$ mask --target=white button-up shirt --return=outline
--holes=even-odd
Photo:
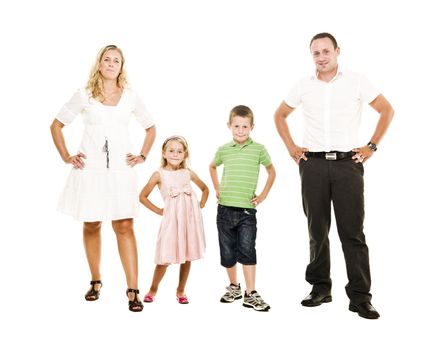
[[[363,75],[348,71],[343,71],[338,68],[337,74],[330,82],[325,82],[314,76],[301,79],[291,90],[285,100],[286,104],[294,109],[302,103],[304,120],[304,137],[302,146],[313,152],[341,151],[346,152],[360,146],[359,141],[359,128],[361,117],[362,105],[370,103],[380,94]]]

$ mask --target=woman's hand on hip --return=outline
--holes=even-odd
[[[126,157],[127,166],[128,164],[130,167],[134,167],[137,164],[143,163],[144,161],[144,159],[139,155],[134,155],[130,153],[128,153]]]
[[[65,161],[65,163],[70,164],[71,164],[77,169],[82,169],[86,166],[85,165],[82,159],[82,158],[86,159],[86,155],[80,152],[77,152],[79,153],[73,156],[69,156]]]

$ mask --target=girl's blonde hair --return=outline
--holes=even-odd
[[[102,59],[106,52],[112,50],[116,50],[120,54],[121,58],[121,70],[117,78],[117,86],[123,89],[128,85],[126,72],[124,68],[124,64],[125,60],[123,55],[122,50],[115,45],[107,45],[100,50],[97,56],[95,63],[92,68],[90,74],[86,87],[91,93],[93,98],[100,100],[102,102],[105,98],[103,91],[103,78],[99,70]]]
[[[162,168],[166,167],[167,163],[167,161],[163,155],[169,142],[171,141],[175,141],[179,142],[183,146],[185,154],[184,159],[179,166],[179,169],[184,169],[188,168],[189,149],[188,146],[187,142],[184,137],[177,135],[173,135],[175,136],[168,137],[164,142],[162,146],[161,169]]]

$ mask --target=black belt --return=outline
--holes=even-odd
[[[309,158],[320,158],[328,160],[339,160],[349,158],[350,158],[356,153],[352,151],[346,152],[330,151],[332,152],[305,152],[305,156]]]
[[[218,206],[229,209],[229,210],[236,211],[246,211],[254,209],[253,210],[256,208],[247,208],[237,207],[227,206],[219,204],[218,205]]]

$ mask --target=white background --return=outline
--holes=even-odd
[[[1,349],[44,348],[48,349],[147,348],[217,349],[228,348],[331,348],[354,349],[439,347],[442,312],[442,191],[440,168],[442,156],[442,87],[443,73],[442,16],[435,1],[230,1],[17,1],[0,5],[1,65],[1,197],[2,209],[0,259],[2,286],[0,290]],[[182,134],[190,143],[192,169],[211,187],[208,166],[218,146],[231,140],[226,124],[230,109],[239,103],[251,106],[257,121],[251,137],[267,146],[277,171],[277,179],[267,200],[258,209],[258,262],[257,289],[273,308],[266,314],[241,307],[241,302],[225,305],[218,302],[228,279],[219,263],[214,190],[203,212],[207,239],[206,258],[193,264],[187,288],[190,305],[178,305],[174,298],[179,266],[169,268],[155,302],[138,315],[127,310],[125,279],[118,256],[115,237],[108,222],[103,225],[102,292],[99,302],[89,303],[83,300],[90,278],[82,244],[81,224],[54,210],[70,168],[60,160],[50,137],[49,126],[59,109],[77,88],[84,85],[98,49],[108,44],[118,44],[125,52],[130,81],[156,119],[158,136],[146,163],[137,167],[140,189],[158,166],[161,142],[170,134]],[[304,277],[308,256],[308,236],[301,204],[299,173],[276,132],[272,115],[298,77],[314,71],[307,44],[313,35],[326,30],[336,36],[341,48],[340,64],[365,74],[393,105],[397,114],[376,155],[365,165],[366,197],[365,230],[371,258],[373,303],[382,316],[378,321],[365,320],[347,310],[345,265],[333,221],[331,235],[333,302],[314,309],[303,308],[299,301],[311,290]],[[153,269],[154,246],[160,219],[143,207],[135,225],[139,251],[139,286],[143,295],[149,287]],[[70,152],[75,152],[83,129],[80,118],[64,130]],[[364,146],[374,129],[378,115],[368,108],[364,109],[361,139]],[[289,121],[295,139],[301,141],[300,113],[294,113]],[[131,127],[135,152],[139,152],[144,132],[134,123]],[[262,170],[259,187],[263,186],[266,172]],[[160,195],[152,197],[161,205]]]

